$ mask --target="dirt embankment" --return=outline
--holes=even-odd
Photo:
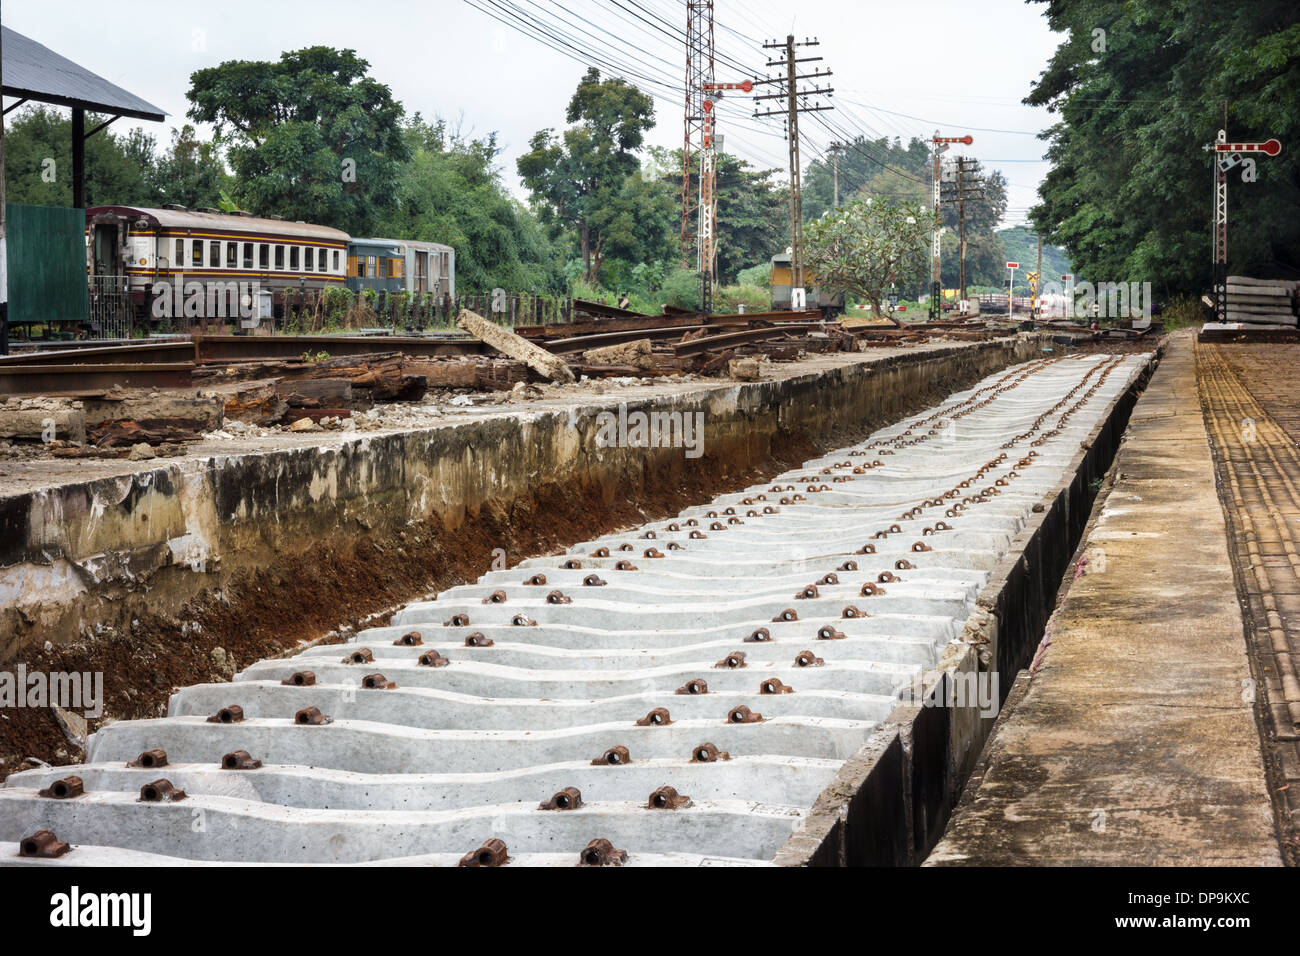
[[[646,470],[636,491],[599,482],[539,485],[530,496],[507,505],[492,501],[451,529],[438,518],[400,528],[351,531],[305,545],[301,553],[283,556],[272,566],[235,577],[220,589],[205,592],[174,616],[138,614],[127,628],[104,633],[91,640],[37,651],[5,667],[10,671],[25,663],[27,671],[103,673],[104,715],[89,722],[91,732],[106,720],[163,716],[169,696],[175,689],[195,683],[224,681],[259,659],[278,655],[338,631],[384,623],[393,610],[428,593],[471,581],[489,569],[496,549],[504,549],[510,566],[529,556],[551,553],[588,538],[678,513],[682,508],[769,478],[820,453],[820,447],[804,435],[778,431],[758,461],[736,462],[710,457],[658,471]],[[29,756],[56,765],[80,762],[84,754],[64,733],[50,708],[0,708],[0,778],[26,767]]]

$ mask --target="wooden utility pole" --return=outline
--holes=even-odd
[[[984,180],[974,172],[978,169],[978,161],[957,156],[954,161],[952,175],[949,181],[953,180],[956,192],[942,197],[941,201],[948,204],[956,202],[958,210],[959,250],[959,276],[958,281],[959,299],[965,301],[967,293],[967,242],[965,236],[966,215],[965,204],[967,200],[982,200],[986,197],[983,192]]]
[[[764,44],[764,50],[784,50],[784,60],[768,60],[768,67],[785,67],[786,75],[755,82],[785,84],[783,92],[756,96],[754,100],[786,99],[786,109],[754,113],[755,119],[784,113],[786,117],[790,172],[791,266],[792,308],[795,304],[794,290],[804,288],[800,143],[798,125],[799,113],[834,109],[831,105],[805,105],[802,98],[815,95],[831,95],[834,88],[816,88],[800,91],[797,82],[807,79],[819,80],[833,75],[829,70],[823,72],[819,67],[814,74],[799,76],[797,64],[823,60],[821,56],[796,58],[797,48],[820,45],[817,39],[796,42],[794,35],[789,35],[784,43],[773,42]]]
[[[839,197],[839,158],[841,150],[847,148],[846,145],[838,142],[832,142],[827,148],[829,154],[832,162],[833,172],[833,208],[838,209],[840,204]]]

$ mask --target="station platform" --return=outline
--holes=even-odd
[[[1271,721],[1278,709],[1261,697],[1261,665],[1238,599],[1236,542],[1216,488],[1216,461],[1198,387],[1197,348],[1190,332],[1172,335],[1164,358],[1133,412],[1127,436],[1118,453],[1109,495],[1089,531],[1072,581],[1052,620],[1034,666],[1019,677],[945,834],[924,865],[1195,865],[1281,865],[1283,856],[1275,797],[1277,774]]]

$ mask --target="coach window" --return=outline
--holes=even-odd
[[[175,268],[183,268],[185,260],[185,239],[175,239],[175,253],[173,261]]]
[[[313,247],[305,247],[304,251],[303,270],[309,272],[314,271],[314,251]]]
[[[254,266],[254,255],[253,253],[254,243],[243,243],[243,268],[251,270]]]
[[[234,242],[226,242],[226,269],[233,270],[238,268],[238,243]]]
[[[340,251],[334,250],[332,258],[333,272],[337,274],[340,269]]]
[[[201,240],[191,240],[191,262],[194,267],[202,267],[203,263],[203,245]]]
[[[259,269],[266,271],[270,269],[270,263],[269,252],[270,248],[269,244],[259,244]]]
[[[299,270],[299,246],[292,246],[289,248],[290,256],[289,262],[290,264],[290,270],[295,272]]]
[[[377,257],[373,256],[367,257],[368,274],[373,277],[378,275],[377,268]]]
[[[209,249],[208,261],[209,267],[215,268],[219,268],[221,263],[221,243],[216,241],[210,241],[208,245]]]
[[[284,252],[285,248],[283,245],[277,244],[275,247],[275,269],[281,272],[284,268]]]

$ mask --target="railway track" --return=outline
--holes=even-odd
[[[1260,404],[1229,359],[1237,347],[1198,342],[1197,357],[1200,398],[1216,458],[1222,494],[1231,507],[1226,508],[1236,558],[1234,570],[1252,647],[1252,661],[1261,692],[1264,745],[1280,827],[1291,836],[1282,842],[1294,856],[1297,851],[1295,818],[1300,806],[1300,752],[1300,678],[1296,673],[1300,652],[1300,533],[1300,452],[1293,437]],[[1278,383],[1268,383],[1264,390],[1276,388]]]
[[[530,559],[401,610],[390,626],[363,631],[349,644],[311,648],[291,659],[258,661],[229,684],[193,685],[174,694],[167,718],[109,723],[89,743],[87,764],[12,774],[0,790],[0,841],[28,841],[39,856],[50,831],[74,849],[47,861],[0,852],[6,863],[431,863],[571,865],[583,863],[763,865],[769,863],[842,764],[890,712],[903,689],[959,636],[979,592],[1034,508],[1059,483],[1080,442],[1146,365],[1145,356],[1090,356],[1038,360],[1005,371],[929,410],[760,485],[625,532],[584,542],[563,555]]]

